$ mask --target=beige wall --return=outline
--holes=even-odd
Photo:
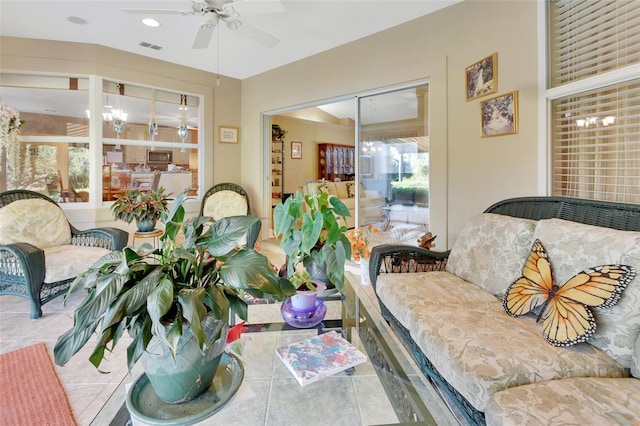
[[[98,75],[117,81],[136,83],[191,93],[203,96],[204,115],[201,130],[204,139],[203,162],[203,179],[200,183],[205,190],[215,182],[231,181],[236,182],[241,180],[240,145],[219,144],[218,125],[240,126],[240,81],[221,76],[221,86],[216,86],[216,76],[210,73],[91,44],[72,43],[5,37],[0,37],[0,63],[2,72],[62,74],[71,76]],[[73,224],[81,229],[96,225],[105,225],[112,219],[109,211],[97,202],[88,208],[77,206],[67,212]],[[125,223],[117,222],[116,226],[125,227]],[[192,205],[189,210],[197,209],[199,205]],[[100,180],[99,170],[94,178]]]
[[[468,0],[433,14],[340,47],[242,81],[242,151],[243,165],[242,182],[259,200],[252,202],[255,207],[268,207],[268,188],[263,186],[266,171],[262,158],[264,152],[261,117],[262,113],[410,82],[431,81],[431,180],[432,231],[437,234],[440,248],[445,244],[451,245],[466,220],[471,216],[479,213],[494,202],[508,197],[537,194],[538,183],[538,150],[537,5],[533,0],[507,2],[503,1]],[[498,94],[519,90],[519,134],[481,139],[479,100],[465,102],[465,68],[494,52],[498,52]]]

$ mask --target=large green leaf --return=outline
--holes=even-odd
[[[249,228],[260,220],[256,216],[245,215],[243,216],[234,216],[220,219],[211,225],[211,235],[207,240],[207,249],[212,256],[216,257],[228,255],[232,251],[233,251],[245,236]]]
[[[206,288],[206,292],[208,297],[211,301],[209,307],[214,316],[214,318],[224,320],[222,321],[228,322],[229,318],[229,309],[230,305],[228,300],[221,286],[213,285]]]
[[[330,282],[334,284],[341,292],[344,278],[344,266],[346,258],[346,253],[342,241],[338,241],[333,249],[329,244],[323,246],[322,253],[325,261],[327,274]]]
[[[291,289],[281,287],[279,277],[273,269],[265,256],[252,250],[247,249],[239,252],[225,261],[220,268],[220,276],[222,280],[226,285],[240,289],[244,289],[252,287],[262,292],[272,294],[276,297],[280,298],[285,297],[285,294],[290,293]]]
[[[127,361],[129,372],[132,369],[136,362],[142,355],[145,351],[148,344],[152,337],[151,330],[151,321],[148,316],[144,316],[144,320],[136,318],[134,318],[135,328],[133,325],[130,330],[130,334],[132,339],[131,342],[127,348]]]
[[[94,322],[83,328],[72,328],[60,336],[59,337],[54,348],[54,359],[56,364],[63,367],[86,343],[93,335],[95,330],[99,324],[99,320]]]
[[[124,317],[133,315],[143,306],[147,303],[147,298],[154,290],[159,283],[162,275],[164,272],[161,266],[156,266],[150,273],[121,295],[115,301],[107,310],[103,322],[103,328],[109,327],[121,321]]]
[[[189,322],[192,333],[197,337],[199,345],[201,351],[204,351],[207,343],[205,335],[201,323],[207,313],[203,303],[206,293],[204,288],[196,288],[194,289],[181,289],[178,295],[178,300],[182,308],[184,318]]]
[[[162,322],[162,317],[170,310],[174,300],[174,291],[173,282],[167,277],[163,277],[157,284],[154,289],[150,292],[146,298],[146,305],[149,316],[152,322],[151,329],[152,334],[158,337],[169,346],[170,345],[166,337],[166,333],[165,328]]]
[[[319,214],[312,215],[306,212],[303,217],[302,230],[303,235],[302,244],[302,250],[304,253],[309,254],[312,248],[315,246],[319,239],[323,228],[323,217]]]
[[[350,217],[351,215],[350,211],[349,210],[342,200],[341,200],[337,197],[330,197],[329,201],[333,207],[334,213],[340,216],[345,217]]]

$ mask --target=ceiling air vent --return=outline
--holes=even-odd
[[[160,50],[164,49],[160,46],[146,42],[140,42],[139,45],[143,47],[149,48],[155,50]]]

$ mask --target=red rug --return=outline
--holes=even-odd
[[[59,426],[76,425],[68,400],[56,372],[44,342],[0,355],[0,425],[54,425]]]

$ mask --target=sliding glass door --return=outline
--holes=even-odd
[[[358,225],[374,224],[386,229],[395,228],[407,228],[425,230],[429,223],[429,145],[428,122],[428,84],[359,98],[358,111],[358,170],[357,177],[359,184]]]

